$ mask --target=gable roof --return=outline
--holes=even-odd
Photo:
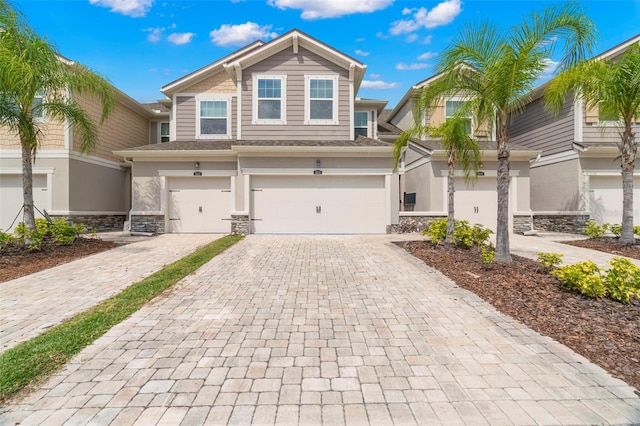
[[[290,47],[296,54],[300,46],[321,56],[326,59],[346,69],[354,71],[354,93],[358,90],[364,76],[366,65],[297,29],[293,29],[288,32],[266,43],[259,40],[208,65],[162,87],[161,91],[166,94],[174,93],[180,89],[191,85],[223,69],[227,71],[235,82],[238,70],[244,69]]]
[[[393,109],[389,113],[386,118],[387,122],[391,123],[391,121],[403,107],[419,90],[428,85],[442,76],[443,72],[441,72],[427,78],[412,86],[405,94]]]

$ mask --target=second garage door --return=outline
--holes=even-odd
[[[298,233],[343,234],[386,233],[386,212],[387,206],[384,176],[355,176],[309,175],[305,176],[253,176],[251,180],[252,206],[252,233]]]
[[[589,207],[592,216],[595,221],[600,224],[607,223],[618,224],[622,224],[622,203],[623,199],[622,192],[622,177],[619,175],[615,176],[590,176],[590,198]],[[640,220],[640,203],[640,177],[634,177],[634,210],[633,208],[634,223]]]
[[[0,175],[0,229],[4,231],[12,231],[18,223],[23,221],[23,214],[21,210],[23,203],[23,196],[22,175]],[[34,214],[36,218],[42,217],[39,211],[50,210],[48,200],[47,175],[33,174],[33,196],[34,204],[37,209]],[[14,226],[10,229],[12,222]]]
[[[206,177],[186,178],[179,177],[169,179],[169,232],[180,233],[230,233],[230,213],[232,209],[232,196],[230,186],[230,177]]]

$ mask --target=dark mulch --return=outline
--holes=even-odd
[[[475,293],[503,313],[517,319],[536,331],[559,341],[634,387],[640,389],[640,302],[637,298],[631,303],[626,305],[607,299],[591,299],[564,289],[556,278],[535,261],[515,256],[512,264],[483,264],[477,250],[465,250],[444,246],[433,247],[427,240],[397,243],[419,259],[443,273],[462,287]]]
[[[0,283],[4,282],[50,268],[83,257],[110,249],[119,245],[118,244],[93,238],[77,238],[71,246],[64,246],[52,244],[44,244],[41,250],[31,252],[24,248],[19,248],[15,246],[3,250],[0,254]]]
[[[592,238],[584,240],[571,241],[567,241],[564,243],[575,246],[592,249],[620,256],[624,256],[640,260],[640,245],[638,245],[638,240],[636,240],[636,244],[632,245],[626,245],[620,244],[618,238],[606,237],[601,238]]]

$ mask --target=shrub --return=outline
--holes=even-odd
[[[591,238],[599,238],[603,236],[607,230],[608,224],[601,226],[596,223],[597,222],[591,221],[587,221],[583,230],[583,234],[588,236]]]
[[[28,246],[29,250],[39,250],[45,240],[51,239],[57,244],[64,245],[68,245],[72,244],[76,237],[81,234],[86,232],[86,227],[82,224],[70,225],[65,218],[54,219],[51,223],[45,219],[39,218],[35,220],[36,230],[29,230],[23,222],[19,223],[15,231],[18,241]]]
[[[49,228],[50,233],[56,243],[63,245],[68,245],[72,244],[75,239],[78,235],[86,232],[86,227],[82,224],[73,225],[69,224],[66,220],[62,218],[58,218],[53,221],[53,224]]]
[[[558,253],[551,253],[537,252],[537,261],[542,265],[548,268],[556,269],[562,262],[562,257],[565,255]]]
[[[478,246],[486,244],[489,240],[489,236],[494,232],[478,224],[471,226],[467,220],[454,220],[454,232],[452,238],[452,244],[462,248],[468,249],[474,246]],[[433,243],[438,244],[445,240],[446,236],[447,222],[446,217],[432,222],[427,230],[423,231],[423,234],[429,237]]]
[[[483,262],[483,263],[487,264],[491,263],[494,259],[496,255],[495,249],[494,248],[492,244],[488,244],[486,245],[482,245],[480,253],[481,258]]]
[[[640,226],[635,226],[633,227],[634,233],[634,234],[640,236]]]
[[[614,235],[614,236],[619,238],[621,236],[622,232],[622,225],[620,224],[604,224],[608,226],[609,231],[611,231]]]
[[[16,239],[22,244],[27,246],[30,251],[39,250],[41,247],[44,240],[44,236],[39,232],[37,228],[33,230],[28,229],[24,223],[20,222],[16,227],[15,231]]]
[[[12,243],[15,239],[11,234],[3,232],[4,231],[0,230],[0,251]]]
[[[606,287],[608,296],[613,299],[626,304],[634,297],[640,297],[640,269],[628,259],[616,257],[609,262],[611,266],[604,278],[604,282]]]
[[[559,278],[562,283],[571,289],[577,290],[582,294],[591,297],[602,297],[606,295],[606,289],[601,274],[602,270],[592,261],[586,261],[572,265],[568,265],[551,271],[551,274]]]

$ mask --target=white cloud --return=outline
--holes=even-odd
[[[430,10],[422,7],[412,12],[413,18],[393,22],[391,26],[390,33],[394,35],[398,35],[413,32],[420,28],[424,28],[428,29],[449,24],[460,14],[462,4],[461,0],[445,0]]]
[[[430,67],[430,65],[429,64],[421,63],[413,63],[411,64],[399,63],[396,65],[396,69],[402,71],[418,70],[423,69]]]
[[[409,15],[413,13],[416,9],[414,8],[407,8],[405,7],[402,11],[402,15]]]
[[[551,77],[556,70],[558,66],[561,63],[551,60],[553,59],[547,58],[544,60],[545,66],[545,68],[541,77],[546,78]]]
[[[233,25],[223,25],[218,29],[211,31],[209,34],[213,43],[219,46],[241,46],[263,38],[273,38],[277,36],[276,32],[271,32],[271,25],[261,26],[252,22],[247,22],[243,24]]]
[[[308,20],[327,18],[331,18],[358,13],[369,13],[384,9],[392,4],[394,0],[268,0],[267,4],[280,9],[298,9],[302,10],[301,18]]]
[[[375,79],[380,79],[381,77],[381,75],[380,74],[372,73],[371,75],[370,73],[370,78]]]
[[[147,40],[152,43],[156,43],[162,39],[162,34],[165,29],[166,28],[161,28],[158,27],[154,28],[150,28],[144,29],[142,30],[149,33],[148,37],[147,35]]]
[[[174,44],[178,45],[182,45],[187,44],[192,40],[193,36],[195,36],[195,33],[188,32],[186,33],[176,33],[170,34],[167,38],[168,41]]]
[[[429,60],[434,58],[438,56],[438,53],[429,51],[426,52],[418,56],[417,59],[422,61],[423,60]]]
[[[376,33],[376,37],[380,39],[387,39],[390,37],[381,31]]]
[[[153,4],[154,0],[89,0],[90,4],[99,6],[109,8],[111,12],[119,13],[131,17],[141,17],[145,16]]]
[[[367,39],[363,37],[359,37],[361,38],[357,38],[356,41],[357,42],[363,42]]]
[[[378,90],[392,89],[396,88],[400,86],[397,82],[389,83],[379,80],[372,81],[370,80],[363,80],[361,84],[361,88],[375,89]]]
[[[370,55],[370,52],[362,51],[364,50],[357,49],[355,52],[357,55],[366,57]]]
[[[411,43],[417,40],[418,39],[418,35],[416,34],[409,34],[406,38],[406,42],[409,43]]]
[[[424,44],[431,44],[432,42],[433,37],[434,36],[430,35],[426,37],[425,38],[422,42]]]

